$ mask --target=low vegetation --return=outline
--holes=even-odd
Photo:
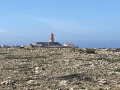
[[[120,72],[120,68],[118,68],[113,71],[117,72]]]
[[[95,54],[95,49],[92,49],[86,48],[85,53],[90,54]]]

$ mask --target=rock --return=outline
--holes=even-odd
[[[47,90],[52,90],[48,88]]]
[[[26,83],[30,84],[34,83],[34,80],[30,80]]]
[[[71,90],[75,90],[72,88],[68,89]]]
[[[67,81],[65,80],[63,80],[59,82],[59,85],[62,86],[67,86]]]
[[[37,74],[42,73],[45,69],[46,68],[36,67],[35,68],[35,74]]]
[[[98,81],[100,82],[98,83],[103,84],[107,84],[107,80],[106,79],[102,79]]]

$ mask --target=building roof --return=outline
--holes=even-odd
[[[63,45],[67,46],[73,46],[73,44],[68,42]]]
[[[41,45],[41,47],[45,47],[54,46],[63,46],[58,42],[37,42],[35,43]]]

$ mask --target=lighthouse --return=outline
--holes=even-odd
[[[54,42],[54,34],[52,32],[50,35],[50,42]]]
[[[36,42],[36,46],[37,45],[40,47],[53,47],[51,48],[60,47],[64,47],[58,42],[54,42],[54,34],[52,32],[50,35],[49,41],[50,40],[49,42]]]

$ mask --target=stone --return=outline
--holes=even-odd
[[[30,84],[34,83],[34,80],[30,80],[26,83]]]
[[[100,82],[98,83],[103,84],[107,84],[107,80],[106,79],[102,79],[98,81]]]
[[[75,90],[72,88],[68,89],[71,90]]]
[[[65,80],[63,80],[59,82],[59,85],[62,86],[66,86],[67,85],[67,81]]]

